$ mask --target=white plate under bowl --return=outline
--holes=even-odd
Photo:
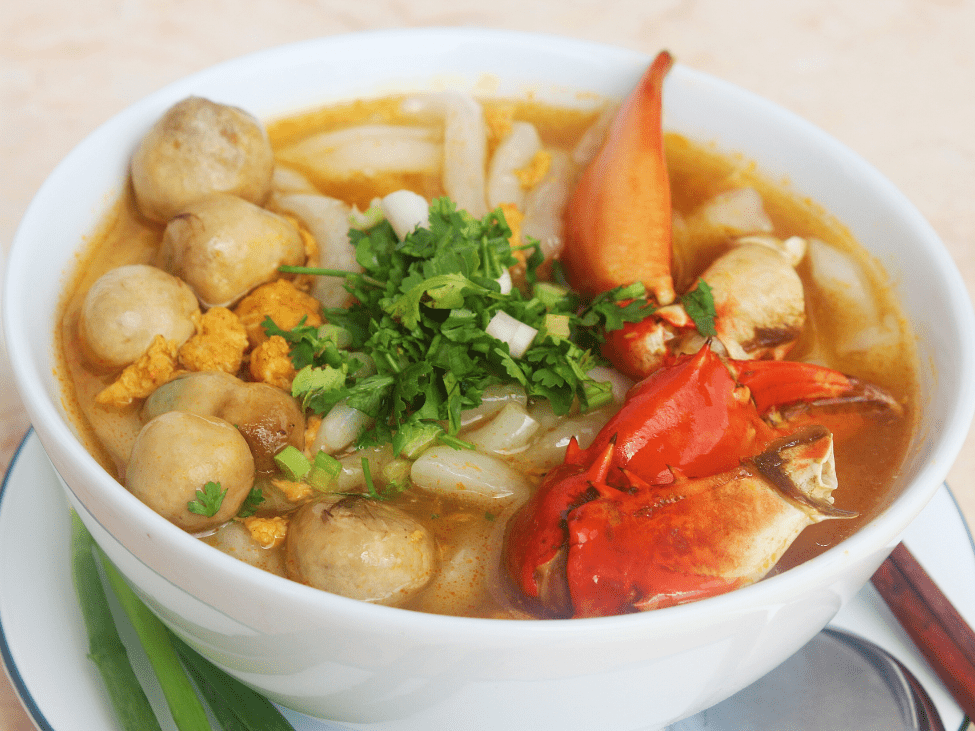
[[[87,659],[88,643],[70,573],[70,516],[67,502],[49,461],[33,431],[24,440],[0,489],[0,650],[7,672],[29,715],[41,731],[117,731],[119,727],[95,666]],[[946,485],[908,529],[903,540],[969,622],[975,624],[975,543]],[[838,613],[831,625],[859,634],[890,651],[914,672],[932,697],[948,730],[961,729],[965,716],[920,655],[872,586],[868,585]],[[145,657],[125,619],[118,619],[134,665],[167,731],[175,730]],[[297,731],[338,731],[342,727],[283,710]]]

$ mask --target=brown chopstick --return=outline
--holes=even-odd
[[[975,633],[910,552],[903,544],[899,544],[872,577],[873,583],[898,620],[969,719],[975,719]]]

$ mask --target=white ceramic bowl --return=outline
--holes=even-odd
[[[111,119],[76,148],[45,182],[22,221],[9,261],[4,304],[6,335],[17,382],[37,433],[66,486],[70,500],[103,548],[167,624],[216,662],[282,704],[318,717],[374,729],[574,729],[623,731],[658,727],[716,703],[763,675],[809,640],[867,580],[943,480],[965,437],[973,412],[973,315],[962,281],[941,242],[911,204],[871,167],[831,138],[782,109],[739,89],[678,65],[666,80],[666,127],[753,159],[770,177],[783,178],[838,217],[887,269],[918,337],[923,411],[920,427],[895,487],[902,495],[860,532],[816,559],[751,587],[698,603],[636,615],[585,620],[515,622],[434,616],[356,602],[277,578],[215,551],[159,517],[112,480],[82,447],[62,406],[62,382],[54,375],[53,342],[57,305],[79,249],[124,185],[129,155],[144,132],[168,106],[191,93],[238,105],[265,119],[356,96],[449,87],[502,95],[536,94],[540,99],[578,105],[594,94],[622,98],[632,87],[650,59],[636,52],[559,38],[469,29],[369,32],[300,43],[230,61],[164,88]]]

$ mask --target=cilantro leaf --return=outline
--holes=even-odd
[[[693,320],[698,331],[702,336],[709,337],[717,336],[715,323],[716,311],[710,286],[702,279],[698,279],[697,286],[686,293],[680,298],[683,306],[689,317]]]
[[[187,503],[187,508],[190,512],[208,517],[213,517],[220,509],[227,491],[226,489],[221,491],[219,482],[208,481],[204,486],[202,490],[198,489],[196,492],[196,499]]]
[[[258,487],[253,487],[244,501],[237,514],[237,518],[245,518],[254,515],[259,507],[265,500],[262,490]]]
[[[412,286],[386,308],[388,314],[401,321],[405,328],[414,329],[419,323],[421,318],[420,305],[425,296],[428,300],[428,306],[440,309],[452,309],[463,308],[466,293],[490,294],[490,290],[476,284],[463,275],[455,273],[448,273],[431,276]]]

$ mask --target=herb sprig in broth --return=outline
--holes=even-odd
[[[324,415],[340,400],[372,417],[374,425],[359,436],[356,447],[392,442],[396,453],[438,440],[462,446],[457,438],[462,410],[478,406],[487,386],[518,382],[531,398],[547,398],[558,415],[568,413],[576,404],[582,412],[605,405],[612,399],[610,384],[595,381],[587,372],[602,362],[597,353],[603,331],[641,320],[654,310],[641,283],[609,291],[580,310],[579,299],[566,288],[536,279],[543,258],[535,241],[525,247],[525,290],[501,286],[510,267],[520,264],[509,242],[511,232],[499,208],[478,221],[443,197],[431,202],[428,227],[417,227],[401,241],[385,220],[367,231],[349,231],[362,273],[288,266],[281,271],[343,277],[345,289],[356,299],[351,308],[325,310],[328,325],[317,327],[301,325],[284,332],[268,319],[263,323],[268,335],[280,335],[289,342],[292,361],[297,371],[292,391],[305,408]],[[531,340],[524,353],[514,344],[526,331]],[[359,353],[366,355],[373,366],[366,366]]]

